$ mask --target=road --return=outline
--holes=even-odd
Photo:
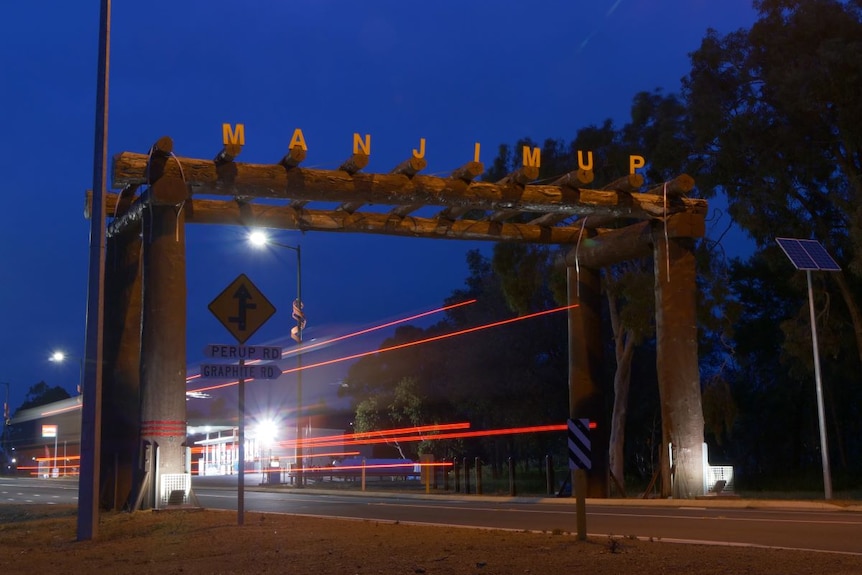
[[[862,555],[862,505],[843,508],[821,502],[805,503],[726,499],[722,501],[612,500],[587,500],[587,532],[591,536],[632,536],[678,542],[763,546],[856,554]],[[540,531],[576,531],[574,499],[569,498],[517,498],[484,496],[399,494],[366,492],[338,493],[307,489],[260,489],[252,477],[245,491],[245,512],[272,512],[338,518],[364,519],[410,523]],[[0,479],[0,503],[76,503],[78,486],[73,480]],[[236,510],[236,479],[194,478],[194,489],[200,504],[208,508]]]

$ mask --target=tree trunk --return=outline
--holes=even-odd
[[[621,486],[624,486],[624,457],[625,431],[628,401],[631,377],[631,369],[634,347],[634,339],[628,330],[624,330],[621,334],[617,335],[616,354],[617,365],[614,380],[614,398],[609,445],[609,469]]]

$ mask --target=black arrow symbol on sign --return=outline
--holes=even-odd
[[[241,284],[233,295],[233,298],[238,299],[238,312],[236,316],[227,318],[229,322],[237,324],[239,331],[246,331],[247,319],[247,310],[256,309],[256,304],[248,302],[252,297],[245,284]]]

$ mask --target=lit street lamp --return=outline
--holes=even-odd
[[[3,407],[3,423],[2,434],[0,434],[0,447],[7,456],[11,458],[11,454],[8,453],[7,448],[7,428],[11,423],[9,403],[10,383],[6,382],[0,382],[0,385],[6,385],[6,392]]]
[[[296,486],[304,486],[304,478],[303,471],[304,461],[302,439],[303,424],[302,405],[302,333],[306,323],[306,319],[304,315],[301,291],[301,245],[292,246],[271,240],[266,234],[260,231],[254,231],[248,235],[248,240],[252,245],[257,247],[272,246],[289,249],[295,251],[297,264],[297,296],[293,303],[292,316],[297,323],[291,330],[291,336],[299,346],[296,354],[297,364],[297,395],[296,418],[296,438],[295,459],[298,466],[296,473]]]

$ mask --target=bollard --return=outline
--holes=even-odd
[[[455,493],[460,493],[460,470],[458,464],[457,459],[453,458],[453,469],[454,481],[455,481],[454,485],[454,489]]]
[[[507,459],[509,471],[509,478],[510,496],[516,496],[515,475],[515,469],[514,460],[510,457]]]
[[[465,494],[470,494],[470,476],[469,461],[467,457],[463,457],[464,485],[464,490]]]
[[[482,471],[482,463],[479,457],[476,456],[474,466],[475,464],[476,484],[476,494],[481,495],[483,494]]]
[[[574,472],[573,489],[576,499],[576,514],[577,540],[586,540],[587,532],[586,524],[585,503],[586,492],[588,483],[586,470],[577,468]]]
[[[551,455],[546,455],[545,459],[546,467],[546,482],[547,494],[552,495],[555,493],[554,488],[554,478],[553,463]]]

